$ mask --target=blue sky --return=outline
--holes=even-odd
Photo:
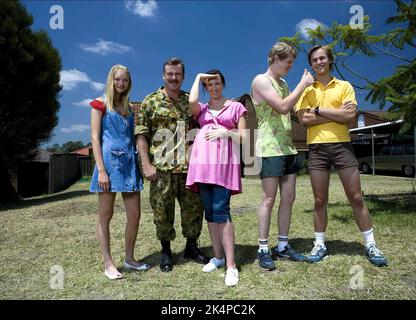
[[[60,99],[59,123],[52,138],[46,145],[61,144],[70,140],[80,140],[86,143],[90,141],[90,113],[88,101],[103,94],[104,86],[109,69],[115,64],[124,64],[130,69],[133,81],[131,101],[139,101],[162,85],[162,64],[168,58],[173,56],[182,57],[186,66],[186,76],[182,88],[188,92],[196,74],[214,68],[220,69],[226,77],[227,86],[224,95],[228,97],[236,97],[249,92],[251,82],[255,74],[266,72],[268,50],[279,37],[290,36],[317,22],[329,27],[334,20],[347,25],[353,15],[350,11],[351,6],[360,5],[369,17],[375,34],[386,32],[393,27],[385,25],[385,20],[395,14],[396,7],[394,1],[156,1],[22,1],[34,18],[33,30],[46,30],[62,57],[61,82],[63,86]],[[356,56],[349,59],[352,68],[374,80],[391,74],[400,61],[379,55],[375,58]],[[309,68],[305,54],[300,54],[286,79],[291,89],[296,86],[304,68]],[[52,29],[49,22],[56,12],[50,13],[50,9],[54,4],[63,8],[63,29]],[[378,106],[365,101],[366,91],[356,90],[360,110],[376,110]],[[357,84],[363,84],[350,73],[344,72],[349,80]],[[405,50],[400,54],[410,58],[414,53]]]

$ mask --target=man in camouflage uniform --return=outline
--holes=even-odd
[[[154,214],[154,222],[156,226],[157,236],[161,242],[162,250],[160,269],[164,272],[170,272],[173,268],[172,255],[169,242],[174,239],[176,235],[174,227],[175,207],[175,197],[178,201],[181,208],[181,223],[183,236],[187,238],[184,258],[191,259],[204,264],[209,263],[209,258],[203,255],[197,246],[197,239],[201,232],[202,227],[203,207],[198,194],[192,192],[185,187],[187,171],[187,158],[190,136],[189,131],[198,127],[189,110],[188,94],[180,89],[184,78],[184,64],[180,59],[172,58],[166,61],[163,67],[163,78],[165,86],[147,96],[142,102],[138,115],[138,122],[135,129],[136,139],[144,176],[150,181],[150,201]]]

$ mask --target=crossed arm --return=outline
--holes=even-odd
[[[302,109],[298,111],[298,118],[300,122],[307,126],[316,125],[333,121],[336,122],[347,124],[353,120],[356,116],[357,111],[357,107],[352,101],[348,101],[344,103],[339,109],[335,109],[322,107],[319,108],[319,116],[315,113],[313,108],[311,109]]]

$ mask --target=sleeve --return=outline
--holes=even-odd
[[[200,109],[199,111],[201,112],[208,107],[208,104],[205,104],[201,102],[198,102],[198,105]]]
[[[246,115],[247,111],[247,109],[241,103],[237,102],[236,105],[235,112],[235,116],[234,114],[235,119],[234,120],[237,125],[241,117]]]
[[[355,92],[352,86],[349,82],[346,82],[346,86],[345,86],[342,99],[342,103],[346,102],[347,101],[351,101],[355,104],[357,105],[356,97],[355,96]]]
[[[199,109],[199,113],[197,117],[195,118],[194,119],[198,121],[200,116],[201,116],[203,110],[207,108],[208,106],[208,104],[205,104],[201,102],[198,102]]]
[[[300,97],[298,101],[295,106],[295,112],[297,112],[302,109],[304,109],[313,108],[308,100],[307,94],[309,90],[305,90]]]
[[[106,110],[105,104],[103,102],[96,99],[92,101],[91,100],[90,105],[91,107],[100,111],[104,114],[103,115],[105,114]]]
[[[150,123],[150,114],[149,103],[147,99],[144,99],[137,112],[137,123],[135,127],[135,130],[134,134],[137,135],[143,135],[149,138],[149,134],[151,126]]]

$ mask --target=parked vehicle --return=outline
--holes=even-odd
[[[375,170],[397,171],[401,171],[405,176],[410,177],[414,177],[415,173],[415,149],[414,145],[410,144],[404,144],[400,145],[393,145],[385,146],[375,155],[374,160]],[[372,173],[372,157],[370,156],[358,158],[360,168],[363,173]]]

